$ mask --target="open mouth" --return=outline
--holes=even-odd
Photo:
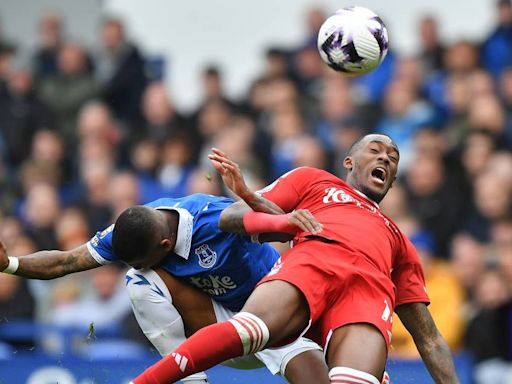
[[[384,184],[386,179],[386,171],[385,169],[381,167],[376,167],[371,173],[372,178],[378,182],[380,184]]]

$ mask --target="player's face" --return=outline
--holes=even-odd
[[[399,154],[393,142],[387,136],[374,135],[376,136],[370,139],[358,150],[353,155],[346,158],[344,164],[350,171],[347,178],[347,182],[378,203],[382,200],[393,183],[396,177],[397,170],[399,159]]]

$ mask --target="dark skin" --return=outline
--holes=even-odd
[[[139,269],[146,268],[152,268],[162,279],[173,298],[173,304],[182,317],[187,337],[206,326],[216,323],[216,317],[210,297],[187,283],[171,275],[157,266],[176,246],[179,217],[176,211],[158,210],[147,207],[153,216],[158,229],[154,233],[154,247],[144,256],[129,263],[131,267]],[[86,245],[86,243],[70,251],[51,250],[38,252],[25,256],[19,257],[19,266],[16,275],[34,279],[53,279],[72,273],[95,268],[100,266],[91,255]],[[307,351],[296,356],[287,365],[285,375],[288,381],[294,384],[309,384],[313,382],[321,384],[329,384],[327,368],[321,351]],[[8,255],[4,244],[0,240],[0,271],[8,266]],[[296,223],[304,228],[303,214],[315,221],[311,215],[301,211],[290,217],[290,223]]]
[[[269,346],[276,345],[282,340],[296,336],[307,326],[309,319],[309,307],[302,293],[294,286],[284,281],[274,280],[258,285],[242,310],[253,313],[265,322],[270,332]],[[389,137],[382,135],[366,135],[344,160],[343,165],[348,170],[347,183],[375,201],[380,202],[394,182],[398,166],[399,153],[395,143]],[[329,368],[343,366],[367,372],[381,380],[383,374],[387,355],[386,343],[380,332],[370,324],[350,324],[334,330],[326,356]],[[436,383],[451,384],[459,383],[449,348],[437,329],[425,303],[406,303],[396,308],[396,312],[412,336],[425,364]],[[277,213],[281,213],[274,204],[248,189],[237,165],[224,152],[214,148],[209,157],[213,165],[221,175],[225,185],[244,200],[227,208],[221,216],[219,225],[224,231],[243,232],[243,215],[248,207],[254,210],[270,207]]]

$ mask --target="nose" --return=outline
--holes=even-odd
[[[390,159],[387,153],[388,152],[380,152],[378,158],[378,160],[382,161],[386,164],[388,164],[390,163]]]

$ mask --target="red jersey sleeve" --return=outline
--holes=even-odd
[[[302,167],[293,170],[283,175],[271,184],[256,193],[258,193],[276,204],[287,213],[294,210],[301,200],[302,194],[298,191],[304,191],[311,178],[312,173],[314,173],[314,168]]]
[[[398,263],[394,267],[391,276],[397,291],[395,306],[407,303],[418,302],[429,304],[430,300],[426,291],[425,279],[421,262],[416,250],[411,242],[402,233],[402,237],[404,242],[401,251],[401,255],[397,258]]]

